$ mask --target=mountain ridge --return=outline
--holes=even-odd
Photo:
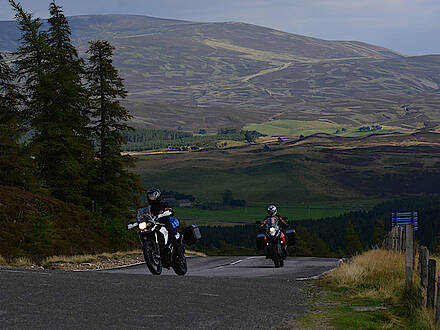
[[[440,116],[434,110],[440,103],[438,92],[440,84],[440,56],[430,55],[412,57],[381,47],[357,41],[333,41],[298,35],[247,23],[208,23],[157,18],[139,15],[112,14],[108,15],[83,15],[69,17],[73,41],[83,57],[90,40],[103,39],[110,41],[115,48],[115,64],[125,81],[129,96],[125,104],[135,117],[134,124],[149,127],[194,130],[205,128],[211,131],[224,126],[238,126],[250,123],[259,123],[276,118],[310,120],[325,119],[337,123],[349,123],[357,124],[372,123],[408,125],[418,129],[426,122],[438,123]],[[5,31],[0,37],[0,49],[13,51],[14,39],[14,21],[2,21],[0,25],[0,30]],[[410,115],[402,112],[400,107],[406,103],[414,112]]]

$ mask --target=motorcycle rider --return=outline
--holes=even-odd
[[[147,200],[150,207],[150,211],[152,215],[156,217],[157,220],[164,224],[168,232],[168,238],[173,246],[175,252],[179,245],[179,241],[180,235],[177,231],[177,227],[179,226],[179,221],[170,217],[174,215],[174,211],[169,207],[168,203],[161,201],[161,191],[157,188],[151,187],[147,192]]]
[[[286,229],[288,226],[284,219],[277,214],[278,211],[276,205],[272,204],[267,207],[268,217],[267,215],[265,219],[264,220],[260,227],[260,230],[264,230],[265,228],[268,224],[270,222],[272,223],[274,217],[278,222],[278,226],[282,229]],[[284,242],[284,252],[287,257],[287,246],[286,237],[284,233],[281,233],[281,236]],[[269,252],[270,251],[266,251],[266,258],[270,258]]]

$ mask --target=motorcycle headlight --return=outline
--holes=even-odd
[[[140,230],[145,230],[147,227],[147,223],[145,222],[140,222],[138,226]]]
[[[274,236],[276,232],[276,229],[274,227],[270,227],[269,231],[272,236]]]

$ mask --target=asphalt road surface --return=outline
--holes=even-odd
[[[174,276],[171,272],[164,270],[163,276],[150,276],[145,265],[141,265],[104,271],[69,272],[57,271],[32,271],[13,269],[0,269],[0,329],[208,329],[264,329],[282,327],[289,321],[301,315],[307,311],[304,282],[296,279],[314,276],[332,268],[337,264],[338,259],[302,258],[289,258],[284,268],[274,269],[271,261],[261,257],[211,257],[207,258],[188,258],[188,276]]]

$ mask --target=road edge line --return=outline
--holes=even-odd
[[[320,278],[327,275],[332,272],[336,269],[342,264],[344,263],[344,261],[343,259],[339,259],[337,264],[336,267],[333,268],[320,274],[314,276],[302,278],[297,278],[294,280],[299,281],[303,281],[319,279]]]

